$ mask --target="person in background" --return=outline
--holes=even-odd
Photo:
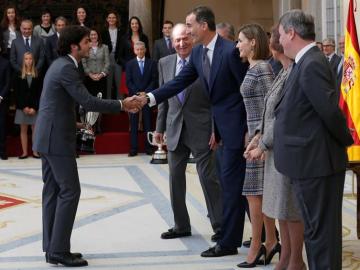
[[[339,89],[338,97],[337,100],[339,100],[340,96],[341,86],[343,74],[344,55],[345,45],[345,40],[344,36],[341,36],[339,39],[338,44],[338,48],[340,55],[341,59],[339,63],[336,71],[337,83],[337,89]]]
[[[275,119],[274,114],[275,107],[284,93],[284,84],[292,69],[293,61],[284,55],[283,49],[279,42],[278,24],[272,28],[270,42],[270,47],[273,57],[282,64],[282,69],[272,85],[271,89],[265,97],[265,106],[262,121],[257,129],[258,133],[249,144],[245,152],[246,159],[255,160],[259,159],[265,155],[264,184],[262,212],[269,218],[278,219],[280,227],[281,247],[280,244],[275,245],[271,251],[266,254],[265,264],[269,264],[276,253],[281,251],[281,255],[279,260],[274,269],[279,270],[288,269],[299,270],[303,269],[304,261],[302,256],[304,228],[299,207],[297,203],[292,185],[289,178],[279,173],[276,169],[274,163],[273,143],[274,123]]]
[[[110,63],[109,74],[107,77],[107,86],[106,97],[111,99],[112,93],[112,88],[115,84],[115,96],[118,97],[120,86],[122,70],[120,59],[120,53],[121,49],[124,44],[125,40],[123,39],[123,35],[122,31],[120,27],[120,18],[119,14],[115,11],[109,11],[106,18],[106,27],[101,34],[103,43],[108,46],[110,55]]]
[[[154,42],[152,58],[153,60],[157,61],[161,58],[171,54],[175,53],[171,39],[171,34],[173,26],[173,22],[166,20],[163,24],[162,31],[163,37],[159,39]]]
[[[48,8],[44,8],[41,12],[41,24],[35,26],[33,30],[33,35],[42,38],[44,41],[44,45],[46,42],[47,38],[55,34],[56,33],[54,24],[52,22],[52,16],[51,12]]]
[[[323,40],[323,51],[326,57],[329,62],[334,73],[336,76],[337,72],[338,66],[341,61],[341,57],[335,53],[335,40],[332,38],[327,38]]]
[[[3,39],[1,44],[2,52],[3,56],[8,59],[10,59],[10,51],[12,43],[17,37],[21,36],[21,34],[19,30],[20,26],[20,21],[16,7],[13,5],[8,5],[4,10],[4,11],[1,23],[1,30],[3,34]]]
[[[136,57],[128,62],[126,66],[126,82],[130,95],[145,94],[157,88],[158,84],[158,72],[156,62],[151,59],[146,57],[146,50],[145,43],[141,41],[137,41],[134,45],[134,53]],[[139,113],[134,114],[130,114],[130,151],[128,155],[130,157],[136,156],[138,152],[138,133]],[[147,106],[142,108],[142,112],[144,131],[146,134],[151,131],[151,108]],[[152,147],[145,135],[145,153],[150,156],[153,152]]]
[[[79,5],[74,11],[73,15],[73,19],[72,24],[74,25],[78,25],[90,28],[92,25],[91,20],[89,17],[89,13],[87,8],[83,5]]]
[[[216,31],[219,35],[225,39],[229,40],[230,41],[235,41],[235,31],[234,26],[226,22],[221,22],[216,25]]]
[[[247,132],[248,142],[256,135],[256,130],[262,119],[262,115],[264,107],[264,100],[265,96],[270,89],[274,78],[271,66],[266,60],[269,55],[269,43],[266,33],[260,25],[256,24],[248,24],[240,27],[237,46],[241,58],[247,59],[249,63],[249,68],[242,84],[240,88],[240,92],[243,96],[246,110],[248,131]],[[263,216],[261,207],[262,207],[263,184],[264,176],[264,161],[257,161],[247,160],[245,178],[242,194],[247,198],[250,210],[252,233],[252,238],[250,248],[246,260],[237,266],[241,268],[249,268],[256,267],[261,257],[265,256],[270,251],[277,245],[277,241],[275,233],[275,223],[273,219],[269,219]],[[261,237],[263,224],[265,225],[266,237],[265,245],[262,245]]]
[[[65,17],[60,16],[55,19],[55,27],[56,33],[53,35],[47,38],[45,53],[47,61],[48,66],[50,66],[53,61],[58,58],[58,50],[57,52],[58,46],[58,41],[60,34],[61,30],[67,25],[67,21]]]
[[[323,51],[323,43],[320,41],[316,41],[316,46],[321,50],[319,51]]]
[[[39,101],[42,87],[40,78],[39,77],[37,69],[35,67],[35,63],[33,55],[29,52],[25,52],[23,59],[21,73],[20,77],[16,80],[15,84],[16,98],[16,107],[15,124],[20,124],[20,135],[22,150],[22,154],[18,159],[24,159],[28,158],[28,129],[31,125],[32,133],[32,139],[34,139],[34,133],[35,123],[39,106]],[[39,158],[39,154],[34,150],[33,155],[34,158]]]
[[[7,160],[6,145],[6,119],[8,108],[8,104],[7,99],[10,86],[11,74],[11,67],[9,61],[3,56],[2,52],[2,48],[0,46],[0,160]],[[0,33],[0,44],[3,44],[2,30]]]

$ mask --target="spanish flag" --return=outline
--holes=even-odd
[[[353,137],[354,143],[351,147],[348,148],[348,155],[349,161],[360,161],[360,94],[360,52],[355,21],[353,0],[349,0],[349,5],[347,23],[345,38],[345,46],[343,70],[343,74],[341,86],[341,90],[339,104],[340,107],[343,111],[347,120],[347,124]]]

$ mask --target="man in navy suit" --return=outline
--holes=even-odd
[[[280,19],[279,31],[280,35],[280,42],[284,49],[284,54],[294,60],[295,64],[284,86],[284,94],[280,100],[275,111],[276,120],[274,125],[274,160],[277,170],[290,178],[302,215],[305,229],[304,236],[309,269],[323,270],[334,270],[341,269],[342,259],[342,205],[345,173],[347,162],[346,147],[352,144],[353,140],[347,127],[345,119],[337,104],[337,93],[335,75],[328,61],[315,44],[315,29],[313,17],[300,10],[291,10],[284,14]],[[287,269],[296,269],[289,265]]]
[[[146,50],[145,43],[141,41],[137,41],[134,46],[134,53],[137,56],[126,64],[126,81],[129,93],[129,95],[135,95],[141,93],[147,93],[157,88],[158,84],[158,74],[156,62],[150,59],[145,57]],[[136,156],[138,151],[138,133],[139,113],[134,114],[130,114],[130,129],[131,145],[128,157]],[[151,131],[151,109],[146,105],[142,110],[144,132],[148,132]],[[145,150],[146,154],[151,155],[152,153],[152,147],[149,142],[145,138]]]
[[[237,247],[241,246],[243,233],[246,199],[242,195],[242,191],[245,172],[245,161],[243,157],[245,134],[247,130],[246,119],[246,114],[242,97],[239,91],[240,86],[247,70],[247,64],[243,63],[236,52],[235,44],[222,38],[216,33],[215,16],[211,9],[201,6],[191,11],[186,18],[187,30],[195,42],[201,44],[193,49],[189,62],[175,78],[145,97],[138,97],[137,100],[152,106],[177,94],[187,87],[199,77],[204,84],[205,91],[210,99],[216,136],[212,136],[212,140],[221,138],[224,146],[223,150],[221,175],[223,204],[223,212],[221,230],[221,236],[216,245],[203,252],[200,256],[207,257],[216,257],[237,254]]]
[[[47,38],[46,42],[45,53],[48,66],[50,66],[53,61],[58,58],[58,41],[60,34],[61,30],[67,25],[67,21],[65,17],[60,16],[58,17],[57,17],[55,21],[55,25],[56,33],[48,38]]]

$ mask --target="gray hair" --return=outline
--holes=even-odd
[[[332,38],[325,38],[322,43],[324,44],[325,43],[329,43],[329,45],[331,45],[335,47],[335,40]]]
[[[141,46],[145,48],[146,48],[145,43],[141,41],[137,41],[136,43],[135,41],[134,47],[137,46]]]
[[[286,34],[291,28],[303,39],[306,40],[315,40],[315,32],[314,19],[312,15],[304,13],[303,11],[298,9],[294,9],[289,11],[282,15],[279,22],[282,26]]]
[[[66,24],[64,25],[67,25],[67,19],[65,17],[61,16],[57,17],[55,20],[55,24],[57,24],[57,22],[61,20],[62,21]]]
[[[172,29],[171,35],[171,39],[174,39],[173,34],[174,33],[177,31],[180,31],[177,29],[184,28],[186,31],[186,25],[183,23],[177,23]]]
[[[232,39],[233,41],[235,38],[235,31],[234,26],[229,23],[225,22],[221,22],[216,25],[216,29],[226,29],[227,31],[228,38]]]

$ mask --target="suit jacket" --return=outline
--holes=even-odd
[[[25,43],[23,38],[20,34],[20,36],[16,38],[13,42],[11,47],[10,58],[10,62],[12,66],[15,71],[20,72],[21,70],[23,59],[24,53],[26,52]],[[32,34],[31,41],[31,53],[33,54],[35,62],[36,67],[39,72],[42,68],[45,60],[44,45],[43,41],[39,38],[33,35]]]
[[[340,56],[336,54],[334,54],[330,61],[330,65],[335,75],[337,74],[337,72],[338,66],[341,60],[341,56]]]
[[[7,59],[0,55],[0,96],[4,98],[5,99],[9,91],[10,87],[10,76],[11,69],[9,61]]]
[[[35,129],[35,135],[33,147],[34,150],[45,154],[63,156],[75,156],[76,142],[76,121],[75,102],[79,103],[87,111],[109,112],[113,113],[120,112],[121,108],[118,100],[111,100],[99,99],[89,94],[81,79],[77,68],[72,60],[69,56],[66,56],[57,58],[49,68],[44,79],[43,89],[40,100],[40,104]]]
[[[1,45],[4,50],[3,52],[5,53],[8,47],[8,43],[10,36],[10,32],[8,28],[4,29],[1,29],[3,36],[3,40],[2,38],[3,44]],[[21,35],[20,31],[16,30],[16,38],[21,37]]]
[[[25,107],[29,107],[35,109],[37,112],[39,105],[39,101],[42,88],[41,81],[40,77],[33,78],[30,87],[29,86],[26,78],[22,79],[20,76],[16,81],[15,83],[16,85],[15,90],[16,88],[16,107],[21,110],[25,108]]]
[[[109,51],[107,45],[103,44],[102,46],[97,48],[96,53],[91,49],[90,48],[90,53],[88,58],[83,58],[82,61],[83,66],[85,74],[94,73],[99,73],[103,72],[108,75],[110,66]]]
[[[120,65],[121,64],[120,59],[120,52],[122,52],[125,45],[126,41],[123,37],[123,34],[120,28],[117,31],[116,47],[115,50],[114,55],[116,63]],[[109,52],[110,53],[114,52],[113,51],[113,48],[109,31],[108,30],[108,29],[103,30],[103,31],[101,35],[102,37],[102,42],[108,46]]]
[[[245,108],[243,100],[239,90],[247,70],[247,64],[242,62],[233,42],[228,41],[218,36],[215,46],[211,67],[209,86],[206,81],[203,74],[202,60],[203,56],[203,46],[199,45],[193,48],[189,62],[175,78],[153,92],[157,103],[159,103],[177,94],[194,82],[199,77],[204,86],[205,91],[211,101],[215,127],[223,141],[224,145],[229,148],[234,149],[243,149],[244,145],[244,135],[247,129]]]
[[[125,70],[127,62],[131,60],[136,56],[134,53],[133,45],[131,39],[131,37],[127,34],[122,37],[122,42],[121,40],[122,46],[120,47],[119,58],[119,62],[118,62]],[[144,42],[145,43],[146,51],[146,55],[145,53],[146,58],[150,58],[149,43],[148,38],[145,34],[141,34],[143,35],[140,35],[140,41]]]
[[[157,61],[161,58],[167,56],[176,52],[174,48],[169,49],[166,42],[165,38],[160,38],[162,39],[155,40],[153,50],[152,59]]]
[[[47,38],[45,45],[45,53],[48,66],[50,66],[53,61],[58,58],[58,50],[57,52],[58,46],[58,36],[59,35],[55,34]]]
[[[178,144],[182,130],[183,125],[185,125],[191,137],[192,146],[198,149],[202,149],[207,148],[212,129],[212,120],[209,97],[204,90],[200,79],[198,79],[186,89],[184,101],[183,104],[176,96],[164,101],[158,105],[158,113],[156,127],[156,131],[162,133],[166,131],[167,139],[167,149],[171,151],[175,150]],[[158,66],[159,72],[159,86],[175,78],[177,55],[173,54],[160,59]]]
[[[144,73],[141,74],[139,65],[136,57],[129,61],[126,66],[126,82],[130,95],[135,95],[137,92],[142,91],[149,92],[157,88],[158,84],[158,72],[156,62],[150,59],[145,57],[144,69]]]
[[[346,146],[352,145],[353,141],[346,124],[345,119],[337,104],[335,77],[327,60],[319,49],[315,46],[305,53],[293,69],[284,86],[284,95],[275,111],[274,144],[274,154],[275,166],[279,172],[292,178],[307,178],[327,176],[345,170],[347,162]]]

